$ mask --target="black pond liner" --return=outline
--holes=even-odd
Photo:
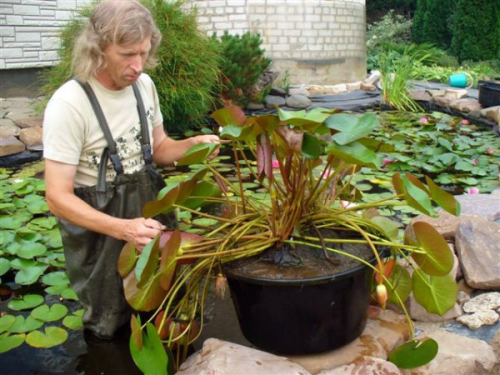
[[[232,298],[242,333],[247,340],[258,348],[273,353],[283,355],[300,355],[324,352],[344,346],[359,337],[365,328],[370,297],[370,287],[373,270],[365,265],[360,265],[355,268],[332,275],[305,279],[267,279],[240,275],[229,269],[224,269],[227,276]]]

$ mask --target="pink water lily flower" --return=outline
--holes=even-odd
[[[479,194],[480,192],[479,188],[475,187],[471,187],[471,188],[466,189],[465,193],[468,194]]]
[[[272,168],[274,169],[278,169],[280,166],[279,161],[275,159],[273,159],[272,162]]]
[[[460,123],[462,125],[469,125],[470,123],[467,119],[463,119]]]
[[[490,155],[494,154],[494,149],[490,148],[488,148],[485,152],[485,153]]]
[[[479,162],[477,158],[473,158],[472,161],[474,165],[478,165],[478,161]]]
[[[419,121],[420,121],[421,124],[427,124],[428,122],[427,118],[425,117],[421,117]]]

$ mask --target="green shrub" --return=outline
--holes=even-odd
[[[417,0],[417,8],[414,19],[413,26],[413,41],[417,43],[430,43],[446,50],[450,47],[452,38],[451,27],[452,16],[455,4],[455,0]]]
[[[221,76],[219,92],[223,100],[231,100],[235,105],[244,106],[251,101],[258,102],[262,100],[262,93],[255,92],[254,87],[260,77],[269,67],[271,60],[264,56],[265,50],[261,48],[262,41],[260,35],[247,32],[242,35],[230,35],[227,30],[219,39],[215,33],[211,38],[220,48],[222,59],[220,67]]]
[[[500,59],[500,0],[457,0],[453,18],[452,28],[453,32],[452,47],[453,54],[457,57],[460,62],[468,60],[475,61]]]
[[[161,109],[164,119],[164,126],[170,132],[182,132],[199,124],[204,120],[206,114],[213,110],[215,97],[213,91],[219,79],[219,58],[218,47],[213,41],[198,30],[195,10],[187,11],[181,7],[186,1],[143,0],[142,3],[149,8],[163,36],[162,43],[157,53],[159,64],[154,70],[148,72],[155,83],[160,100]],[[60,63],[48,72],[44,78],[47,83],[40,89],[45,96],[49,98],[58,87],[71,77],[71,55],[74,43],[84,22],[80,19],[76,19],[69,22],[61,33]],[[80,16],[86,17],[90,14],[94,6],[92,5],[79,11]]]
[[[400,15],[396,15],[391,9],[380,21],[367,25],[366,45],[367,49],[367,67],[369,70],[379,68],[379,59],[378,55],[394,49],[394,45],[405,45],[411,42],[411,35],[412,21],[406,19]]]

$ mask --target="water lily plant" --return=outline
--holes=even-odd
[[[361,170],[382,168],[380,153],[388,154],[392,150],[382,142],[369,137],[370,133],[380,125],[374,114],[356,115],[319,107],[309,111],[286,111],[279,108],[278,113],[247,117],[237,106],[228,106],[213,113],[212,117],[220,127],[220,137],[231,142],[226,146],[234,159],[235,177],[229,177],[206,159],[218,145],[202,144],[191,148],[176,165],[197,165],[196,172],[186,179],[167,186],[157,198],[144,206],[143,216],[150,217],[169,212],[176,212],[180,221],[179,228],[161,234],[140,252],[130,242],[123,248],[119,262],[119,271],[124,280],[125,296],[136,311],[151,311],[151,317],[143,323],[138,315],[132,318],[131,352],[141,370],[147,373],[165,373],[165,356],[163,346],[175,349],[180,358],[187,353],[187,345],[196,340],[203,325],[205,300],[214,284],[219,294],[225,291],[224,265],[229,262],[263,253],[280,251],[293,254],[297,246],[304,245],[321,253],[326,260],[341,257],[351,258],[373,269],[373,298],[384,308],[387,303],[398,303],[408,318],[408,324],[413,328],[404,303],[412,291],[416,300],[429,312],[443,315],[455,304],[458,288],[450,273],[454,260],[448,244],[430,224],[417,221],[402,239],[400,224],[380,215],[379,209],[407,205],[429,216],[435,216],[438,207],[458,216],[460,208],[455,198],[427,177],[420,179],[409,173],[392,175],[393,195],[368,202],[361,200],[362,192],[355,187],[353,177]],[[432,338],[421,342],[414,337],[412,328],[412,339],[391,353],[390,359],[403,369],[422,365],[433,359],[437,352],[437,344]],[[362,258],[342,250],[342,243],[363,243],[370,249],[371,260]],[[347,234],[333,238],[325,234],[326,229]],[[249,184],[256,186],[251,195],[246,188]]]

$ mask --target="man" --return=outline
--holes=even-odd
[[[101,212],[90,205],[74,191],[96,185],[99,167],[104,148],[108,145],[95,113],[84,90],[75,79],[67,82],[56,91],[47,106],[44,118],[44,145],[46,196],[50,211],[64,223],[68,223],[88,232],[104,235],[95,239],[96,250],[83,255],[81,250],[69,249],[64,242],[70,280],[85,308],[84,325],[99,336],[109,338],[129,320],[130,313],[124,300],[120,277],[117,272],[117,261],[121,248],[127,242],[134,243],[139,251],[166,227],[159,220],[142,218],[139,209],[134,217],[124,218]],[[155,65],[155,52],[160,44],[161,36],[148,10],[139,3],[132,0],[101,1],[96,7],[75,44],[72,67],[74,76],[78,81],[89,84],[98,101],[117,147],[118,153],[126,175],[133,175],[144,169],[144,156],[141,150],[141,130],[138,103],[131,85],[136,84],[142,97],[150,133],[153,161],[158,164],[170,164],[181,157],[192,146],[203,142],[220,143],[216,135],[207,135],[176,141],[168,137],[164,131],[157,93],[153,82],[142,70]],[[100,249],[101,242],[111,238],[114,242],[113,249]],[[110,163],[106,175],[106,181],[112,181],[117,176]],[[63,240],[72,236],[63,231]],[[78,248],[78,239],[72,242]],[[138,202],[139,207],[146,202]]]

